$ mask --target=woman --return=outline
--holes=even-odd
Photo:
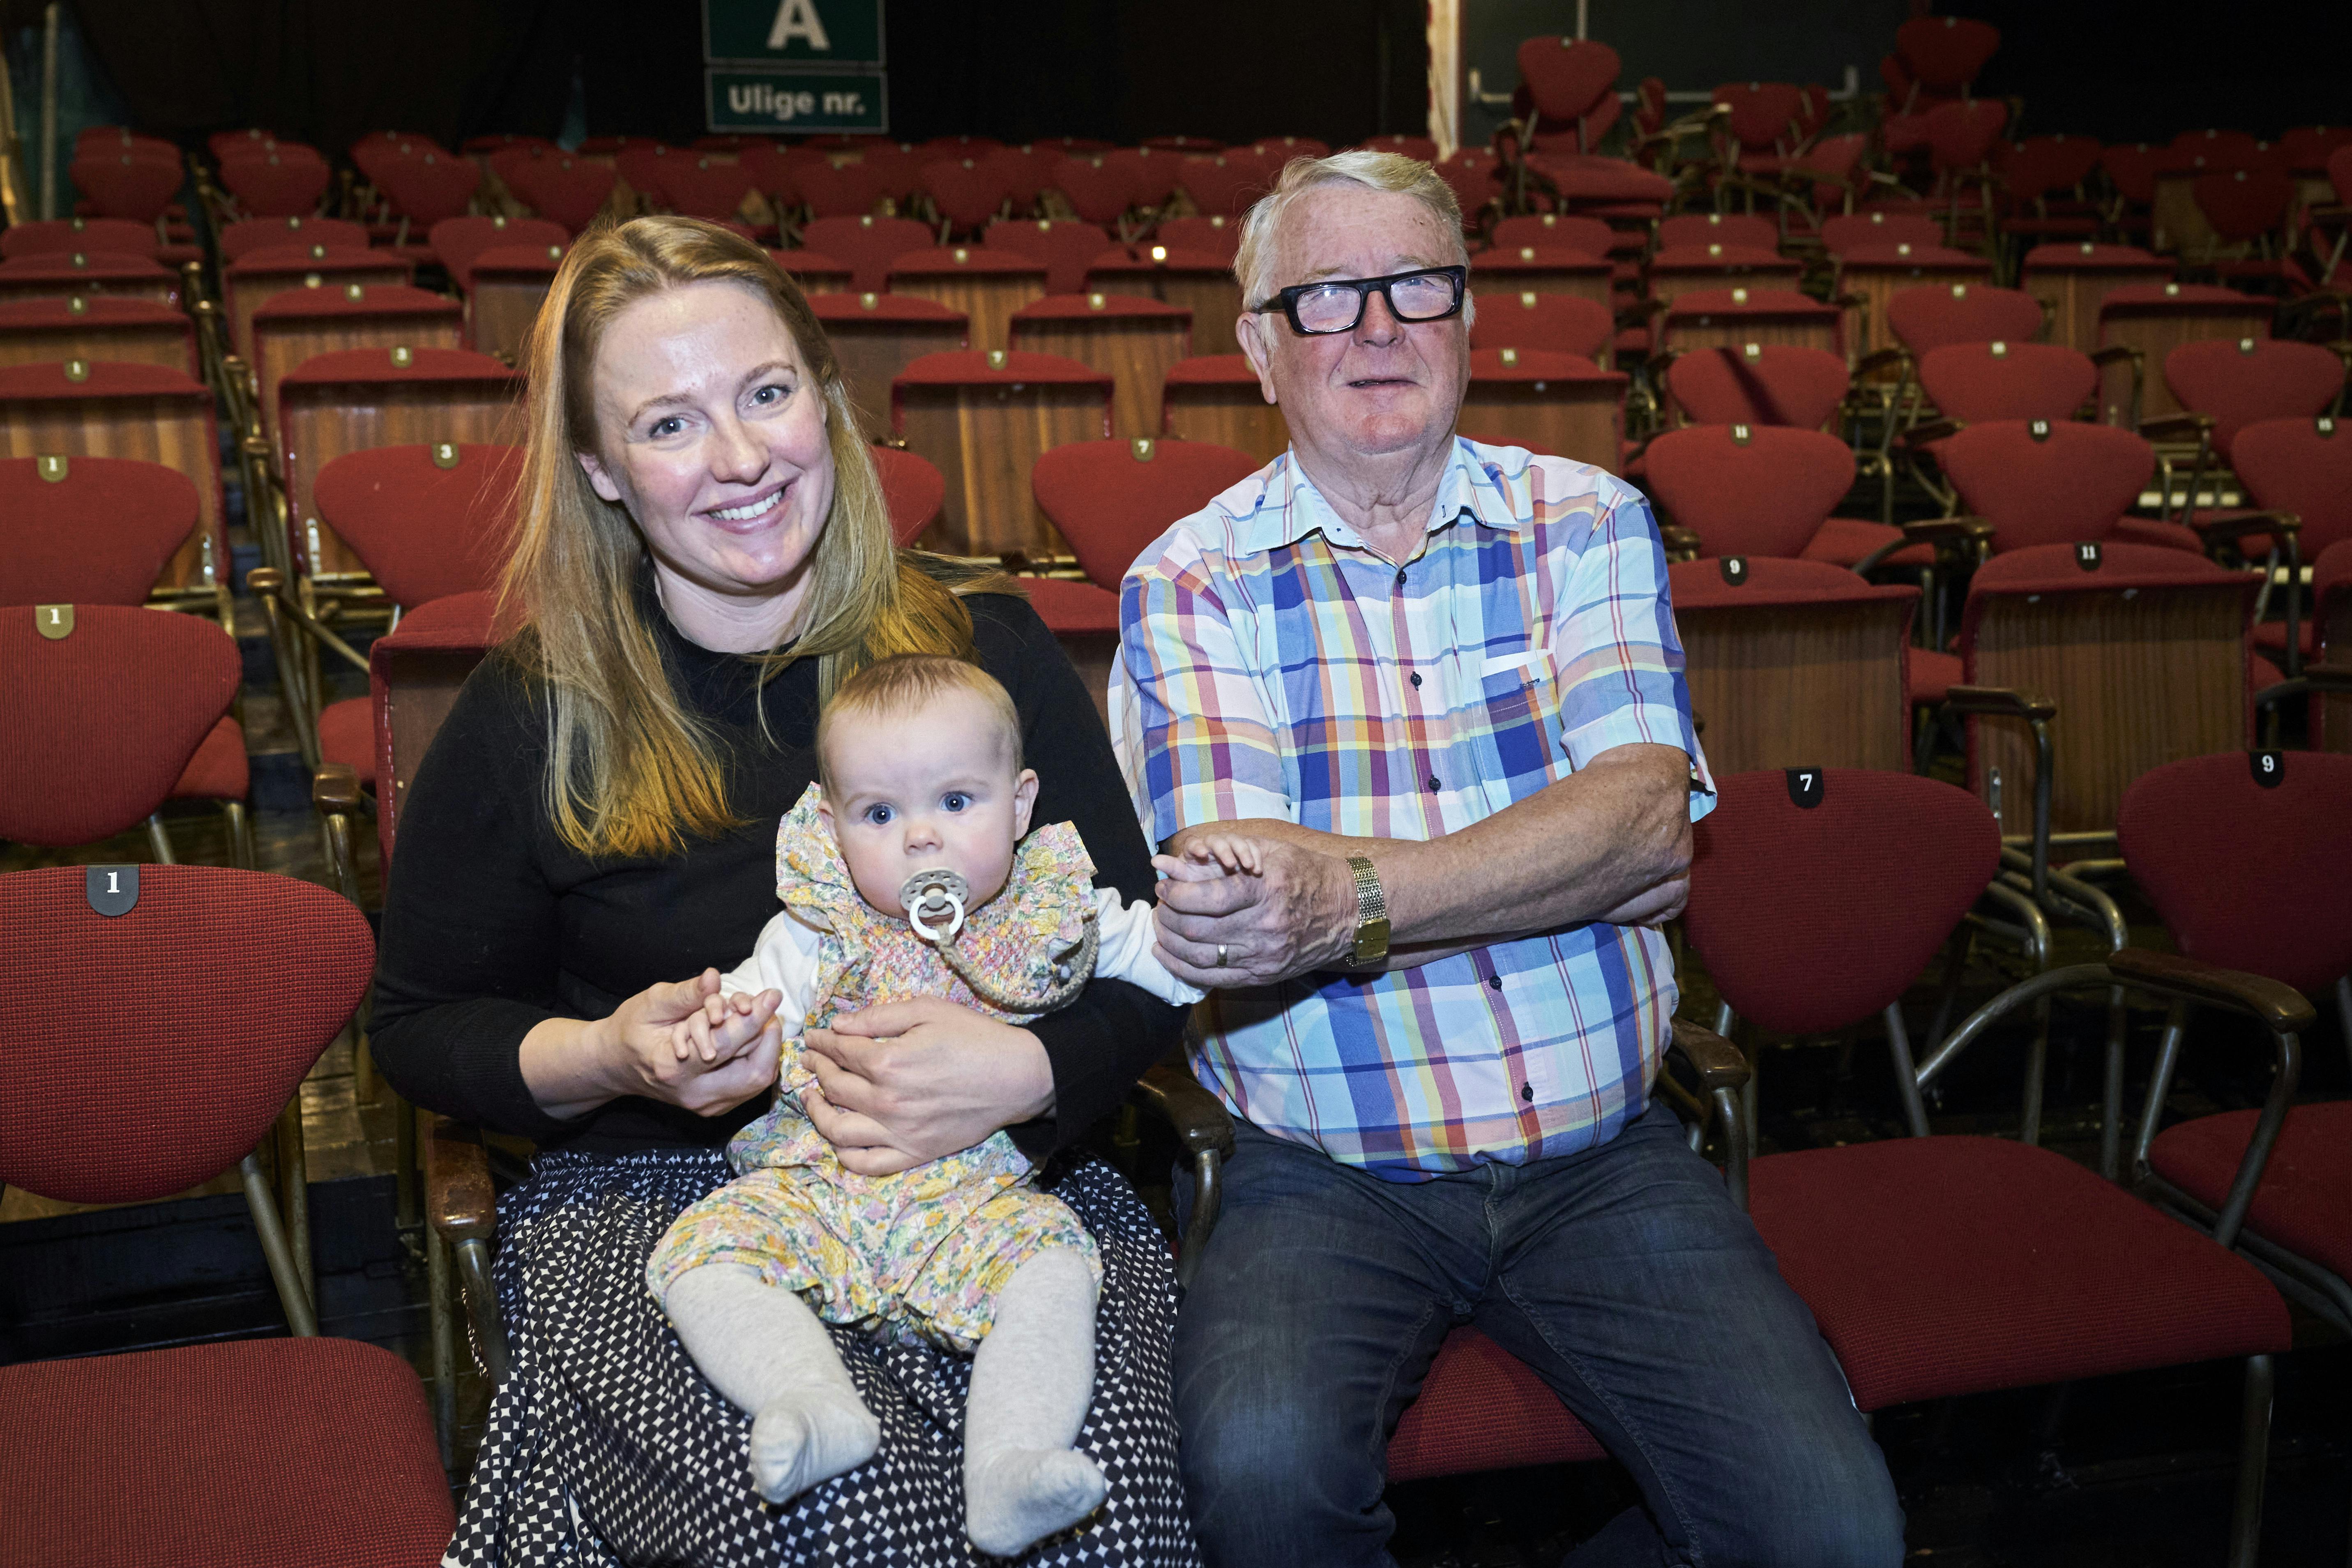
[[[646,218],[583,237],[559,270],[530,347],[530,439],[506,596],[523,627],[468,680],[403,805],[397,875],[389,878],[372,1043],[385,1077],[418,1105],[538,1141],[532,1175],[502,1199],[497,1276],[513,1362],[492,1411],[449,1561],[516,1563],[573,1551],[589,1562],[965,1562],[957,1432],[968,1362],[841,1336],[840,1350],[885,1436],[874,1460],[779,1510],[749,1486],[743,1416],[694,1372],[642,1281],[648,1252],[680,1209],[725,1181],[724,1143],[760,1111],[775,1072],[777,1030],[750,1057],[712,1068],[674,1059],[665,1030],[701,1003],[772,913],[774,824],[814,778],[814,732],[821,698],[862,662],[914,648],[971,656],[1013,692],[1040,787],[1037,821],[1074,821],[1109,885],[1147,899],[1152,872],[1106,738],[1066,658],[1003,575],[893,549],[880,488],[829,344],[795,286],[748,240],[688,218]],[[1163,1246],[1130,1189],[1098,1162],[1055,1155],[1180,1035],[1181,1013],[1130,986],[1098,979],[1069,1008],[1020,1029],[940,1000],[874,1008],[807,1037],[820,1082],[807,1111],[854,1171],[903,1170],[1006,1129],[1100,1242],[1105,1266],[1096,1399],[1078,1443],[1112,1479],[1103,1511],[1027,1560],[1189,1563],[1166,1381],[1173,1289]]]

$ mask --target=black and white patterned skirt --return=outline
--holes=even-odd
[[[872,1461],[782,1506],[762,1501],[748,1484],[748,1421],[692,1365],[644,1282],[646,1260],[676,1215],[730,1175],[719,1152],[660,1151],[609,1158],[559,1152],[541,1156],[530,1179],[501,1198],[496,1278],[509,1341],[510,1376],[496,1394],[446,1568],[535,1568],[541,1564],[968,1564],[985,1561],[964,1538],[960,1443],[971,1362],[929,1349],[877,1344],[842,1328],[832,1332],[861,1396],[881,1423],[882,1446]],[[1046,1185],[1074,1208],[1099,1245],[1105,1274],[1097,1322],[1097,1391],[1076,1446],[1097,1461],[1110,1484],[1106,1504],[1080,1526],[1039,1543],[1021,1563],[1193,1568],[1199,1558],[1182,1501],[1169,1380],[1176,1289],[1165,1243],[1141,1201],[1110,1166],[1086,1158]]]

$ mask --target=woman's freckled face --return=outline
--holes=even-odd
[[[788,623],[805,579],[804,569],[831,508],[835,479],[824,397],[786,324],[765,298],[749,285],[710,279],[654,293],[623,309],[604,331],[593,365],[598,448],[579,458],[599,496],[625,506],[644,535],[675,617],[679,600],[755,601]]]

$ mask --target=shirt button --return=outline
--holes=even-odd
[[[1409,676],[1410,684],[1417,689],[1423,685],[1423,677],[1415,671]]]
[[[1504,986],[1500,975],[1495,975],[1488,978],[1487,983],[1490,988],[1499,991]]]
[[[1407,572],[1405,568],[1400,567],[1397,572],[1395,579],[1397,585],[1402,586],[1405,585],[1407,582]]]
[[[1522,1086],[1520,1096],[1523,1101],[1531,1102],[1535,1097],[1535,1092],[1530,1082]]]
[[[1440,791],[1440,782],[1434,774],[1429,776],[1425,782],[1427,789],[1433,793]]]

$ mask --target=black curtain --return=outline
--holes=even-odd
[[[350,0],[74,0],[84,38],[141,129],[193,143],[210,131],[257,125],[337,152],[368,131],[396,128],[429,133],[449,144],[485,132],[559,132],[576,76],[583,82],[589,131],[689,141],[705,129],[699,5],[681,0],[651,6],[603,0],[403,0],[395,5],[351,5]],[[1070,0],[886,0],[891,132],[899,140],[971,132],[1018,142],[1067,133],[1127,142],[1177,132],[1241,142],[1269,134],[1312,135],[1338,145],[1383,132],[1423,131],[1427,55],[1422,0],[1370,0],[1343,7],[1320,0],[1201,0],[1183,7]]]

